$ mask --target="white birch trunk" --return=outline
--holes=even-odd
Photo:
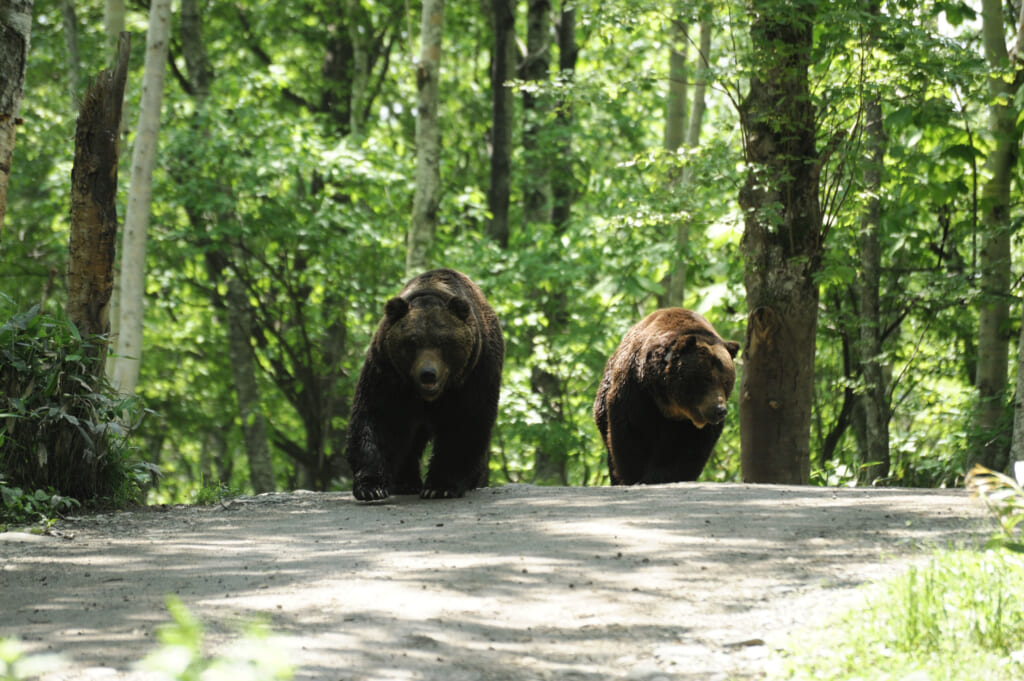
[[[412,220],[408,236],[406,264],[407,275],[412,276],[426,269],[428,252],[434,238],[440,194],[440,131],[438,117],[439,76],[444,9],[444,0],[424,0],[422,9],[420,57],[416,69],[418,95],[416,129],[417,166]]]
[[[124,222],[120,290],[119,330],[112,381],[113,386],[124,395],[135,394],[139,374],[142,347],[145,279],[146,234],[150,215],[153,168],[155,164],[164,78],[167,60],[170,20],[170,0],[153,0],[151,4],[139,121],[132,160],[131,181]]]
[[[108,44],[112,45],[116,43],[120,32],[124,31],[125,25],[125,4],[124,0],[105,0],[104,11],[104,21],[105,31],[107,35]]]

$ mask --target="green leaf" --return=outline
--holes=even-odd
[[[982,152],[973,146],[966,144],[957,144],[949,147],[944,150],[943,155],[948,158],[960,160],[970,163],[975,160],[983,157]]]

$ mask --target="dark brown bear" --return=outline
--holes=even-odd
[[[612,485],[651,484],[696,480],[702,471],[722,431],[727,411],[727,401],[735,382],[734,359],[740,347],[736,341],[724,341],[707,320],[697,313],[679,308],[656,310],[630,330],[608,362],[594,403],[594,418],[607,450],[610,477]]]
[[[496,418],[505,346],[497,318],[479,287],[461,272],[438,268],[415,277],[385,307],[385,313],[372,340],[356,389],[348,431],[347,454],[354,476],[353,495],[360,500],[381,500],[392,494],[419,494],[424,498],[462,497],[468,489],[487,485],[490,435]],[[425,480],[421,481],[421,457],[428,442],[433,440],[433,451],[427,467]]]

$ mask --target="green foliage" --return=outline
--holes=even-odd
[[[166,605],[173,621],[158,628],[156,637],[161,646],[138,663],[140,668],[160,678],[171,681],[236,681],[243,678],[252,681],[289,681],[294,675],[283,640],[274,636],[267,625],[260,623],[251,624],[216,656],[210,657],[204,651],[206,640],[203,624],[176,596],[167,596]],[[54,655],[26,655],[23,648],[16,640],[0,638],[0,681],[25,681],[49,672],[58,672],[68,664],[66,658]]]
[[[59,670],[65,663],[61,657],[54,655],[26,655],[21,644],[15,639],[0,638],[0,681],[22,681],[39,677],[44,674]]]
[[[73,323],[41,314],[36,306],[27,312],[6,314],[13,306],[8,298],[0,298],[0,318],[7,320],[0,326],[0,473],[12,488],[46,490],[43,495],[67,496],[82,500],[105,498],[122,501],[134,494],[135,479],[129,474],[126,424],[138,411],[138,401],[117,395],[102,376],[96,377],[96,367],[103,339],[82,338]],[[20,499],[22,511],[28,499],[38,499],[40,491],[9,496],[11,500]]]
[[[220,482],[216,483],[210,482],[203,485],[193,493],[192,503],[199,505],[212,505],[239,496],[240,492],[236,489],[232,488],[228,483]]]
[[[156,635],[161,647],[141,661],[140,667],[148,671],[157,672],[167,679],[178,681],[231,681],[249,678],[253,681],[286,681],[293,677],[293,669],[280,641],[276,641],[265,624],[253,624],[247,627],[243,634],[222,652],[211,659],[204,652],[205,634],[202,622],[176,597],[169,595],[165,601],[173,623],[159,627]]]
[[[1006,475],[989,469],[976,463],[966,478],[965,485],[972,493],[981,498],[998,524],[998,532],[990,539],[989,548],[1002,547],[1018,553],[1024,553],[1024,534],[1018,526],[1024,519],[1024,491],[1018,481]]]
[[[27,492],[18,487],[10,486],[6,484],[2,475],[0,475],[0,532],[9,524],[37,523],[45,528],[53,524],[57,518],[81,505],[77,499],[57,494],[53,489],[45,490],[39,489]]]
[[[1024,675],[1024,601],[1018,597],[1024,587],[1024,562],[1018,554],[1002,551],[977,553],[965,551],[938,554],[922,567],[911,567],[904,574],[875,588],[865,606],[849,611],[832,621],[825,630],[799,633],[787,647],[779,668],[769,674],[769,679],[791,679],[883,681],[916,678],[938,681],[957,681],[968,678],[983,681],[1011,681]]]
[[[197,98],[178,40],[172,41],[173,78],[167,80],[147,263],[147,310],[140,392],[153,412],[133,435],[139,457],[166,474],[149,492],[151,501],[188,502],[207,479],[246,491],[248,470],[227,339],[228,284],[242,282],[252,323],[251,358],[268,424],[278,488],[345,486],[350,481],[342,450],[353,386],[384,303],[404,282],[404,246],[413,193],[415,104],[416,7],[396,0],[368,3],[243,2],[206,7],[203,37],[215,77],[205,98]],[[589,413],[604,363],[626,330],[656,306],[666,275],[681,260],[688,265],[686,305],[704,313],[725,337],[745,340],[744,268],[737,251],[743,227],[736,199],[745,172],[735,107],[754,68],[747,56],[750,12],[740,3],[586,2],[574,3],[579,51],[574,73],[555,73],[559,48],[553,40],[549,81],[512,84],[516,99],[510,246],[503,250],[486,238],[490,126],[491,17],[479,4],[451,4],[446,11],[441,105],[443,189],[432,265],[461,268],[482,285],[502,320],[508,348],[491,481],[534,481],[537,452],[553,453],[570,485],[605,482],[604,453]],[[960,485],[969,451],[977,318],[978,185],[985,180],[987,71],[969,7],[960,2],[885,2],[875,17],[859,2],[819,3],[811,77],[820,126],[821,194],[829,230],[822,268],[812,446],[815,483],[852,485],[861,466],[863,424],[857,408],[864,382],[857,353],[860,215],[870,194],[864,186],[863,107],[868,96],[880,93],[888,142],[881,198],[883,359],[891,374],[891,473],[885,484]],[[36,6],[29,66],[0,257],[5,293],[51,313],[64,285],[73,111],[66,82],[66,45],[59,5]],[[694,30],[701,19],[716,27],[709,62],[700,72],[711,79],[700,146],[672,153],[662,151],[670,24],[676,20]],[[574,196],[568,224],[530,223],[523,214],[524,174],[522,93],[528,88],[542,106],[532,118],[539,150]],[[83,73],[96,72],[110,61],[100,8],[80,7],[78,37]],[[737,480],[739,437],[734,408],[704,479]],[[123,116],[129,128],[137,113],[144,41],[135,41]],[[354,36],[364,36],[368,89],[353,110]],[[128,8],[128,28],[143,33],[147,15],[141,6]],[[680,222],[690,225],[690,244],[678,250],[673,237]],[[121,187],[126,187],[131,153],[124,153]],[[155,483],[150,469],[136,469],[136,479]],[[517,35],[525,35],[522,5]]]

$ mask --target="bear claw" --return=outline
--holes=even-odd
[[[447,488],[440,488],[436,489],[432,488],[424,488],[420,494],[421,498],[426,499],[441,499],[460,498],[464,496],[464,492],[460,492],[456,490]]]
[[[389,495],[388,491],[386,487],[358,487],[353,489],[353,494],[356,499],[362,501],[377,501],[386,499]]]

